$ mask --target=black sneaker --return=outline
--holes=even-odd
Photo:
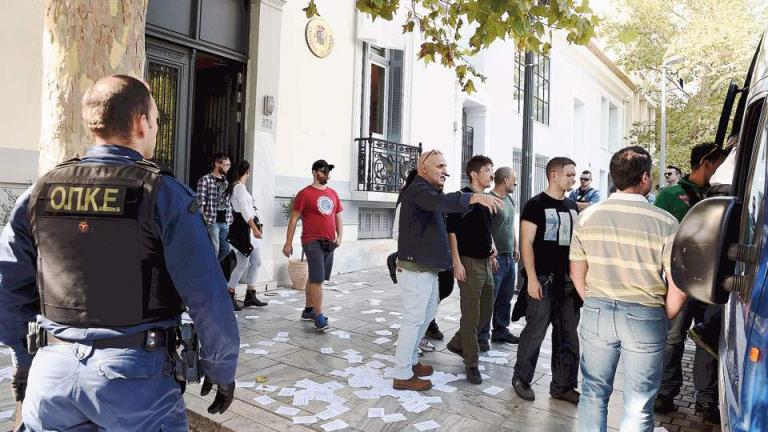
[[[578,405],[580,394],[577,390],[572,389],[562,393],[556,394],[550,393],[550,396],[555,399],[565,401],[573,404]]]
[[[661,414],[666,414],[670,413],[675,410],[673,399],[668,397],[661,394],[657,394],[654,404],[654,412]]]
[[[525,383],[517,376],[513,376],[512,383],[513,388],[518,397],[524,400],[529,401],[535,401],[535,394],[529,384]]]
[[[519,343],[519,337],[516,336],[510,333],[505,335],[499,336],[492,336],[491,341],[500,343],[517,344]]]
[[[702,416],[705,423],[720,425],[721,423],[720,412],[719,408],[717,404],[703,403],[704,404],[696,403],[696,411],[702,412]]]
[[[476,365],[471,367],[466,367],[465,371],[466,373],[466,377],[467,381],[473,384],[477,385],[482,384],[483,380],[479,369]]]
[[[478,341],[479,350],[482,352],[488,352],[490,349],[490,345],[488,341]]]
[[[316,317],[316,315],[313,309],[308,310],[305,308],[301,315],[301,320],[306,321],[314,321]]]
[[[425,337],[429,339],[438,340],[444,340],[444,334],[440,330],[438,326],[435,321],[432,321],[428,327],[425,333]]]

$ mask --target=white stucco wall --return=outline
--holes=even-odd
[[[0,4],[2,16],[10,19],[0,19],[0,50],[3,54],[3,60],[0,64],[0,93],[3,97],[3,102],[0,106],[0,126],[3,132],[0,136],[0,184],[21,186],[37,177],[37,160],[41,110],[42,66],[42,43],[43,13],[41,1],[24,1],[2,0]]]

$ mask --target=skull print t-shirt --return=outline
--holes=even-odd
[[[521,215],[521,220],[529,221],[537,226],[533,246],[536,271],[538,276],[545,276],[551,274],[565,274],[569,272],[569,254],[572,232],[577,219],[577,204],[567,197],[561,200],[555,199],[543,192],[529,199],[523,208]]]
[[[312,241],[324,239],[334,241],[336,238],[336,214],[342,211],[342,206],[337,194],[334,190],[328,187],[322,190],[316,188],[310,185],[301,190],[295,197],[293,209],[301,213],[302,225],[301,243],[306,244]]]

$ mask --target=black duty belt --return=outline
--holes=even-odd
[[[99,339],[92,341],[92,346],[97,349],[110,348],[134,348],[152,351],[159,347],[165,347],[171,338],[172,333],[175,329],[153,329],[141,333],[129,335],[112,337]],[[51,345],[71,345],[75,343],[80,343],[59,338],[46,331],[46,344]]]

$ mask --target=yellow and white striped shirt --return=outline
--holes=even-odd
[[[587,208],[580,215],[574,231],[569,257],[570,261],[586,261],[588,265],[586,277],[586,296],[604,298],[650,306],[664,306],[667,286],[662,274],[668,273],[673,239],[678,226],[677,220],[669,213],[652,205],[642,195],[617,192],[604,202]]]

